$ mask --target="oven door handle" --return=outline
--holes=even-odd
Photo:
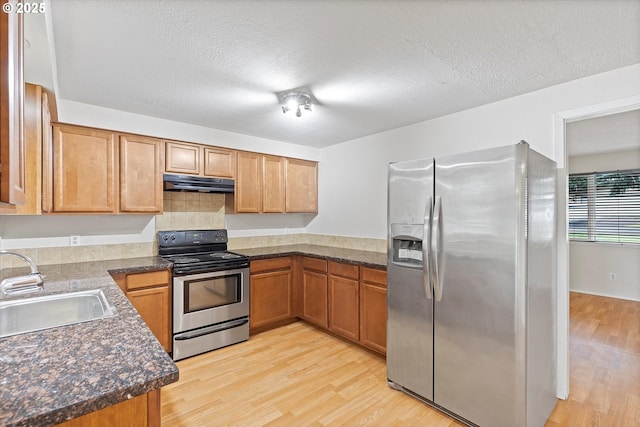
[[[184,332],[174,336],[174,340],[186,340],[195,338],[217,332],[220,332],[225,330],[234,328],[245,324],[249,322],[249,318],[245,318],[241,319],[238,319],[220,324],[215,325],[195,330],[195,331]]]

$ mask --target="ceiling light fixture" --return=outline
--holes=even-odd
[[[280,97],[281,106],[283,113],[287,113],[290,110],[294,110],[295,108],[296,114],[295,112],[296,117],[301,117],[302,113],[302,109],[309,111],[311,111],[312,97],[309,93],[297,91],[283,93]]]

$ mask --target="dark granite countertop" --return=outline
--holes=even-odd
[[[337,261],[362,265],[374,268],[379,268],[386,269],[387,261],[387,253],[332,247],[328,246],[305,244],[298,244],[294,245],[287,245],[257,248],[232,250],[235,252],[248,256],[252,260],[292,255],[302,255],[318,257]]]
[[[45,289],[39,295],[101,288],[119,313],[114,317],[7,337],[0,339],[0,426],[49,426],[106,407],[159,388],[178,380],[178,369],[126,297],[110,277],[109,272],[126,273],[161,270],[170,267],[170,263],[156,257],[146,257],[123,260],[40,266],[40,271],[45,277]],[[25,273],[23,269],[5,269],[0,272],[0,278]],[[0,297],[3,300],[35,296],[31,295]]]

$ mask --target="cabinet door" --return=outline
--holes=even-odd
[[[292,298],[291,293],[292,276],[290,268],[283,270],[259,273],[251,275],[250,288],[250,327],[253,328],[263,326],[285,320],[290,319],[292,315],[291,302]]]
[[[286,212],[318,212],[318,191],[317,168],[317,162],[308,161],[288,158],[286,162]]]
[[[20,215],[33,215],[41,213],[42,174],[41,159],[43,122],[42,117],[42,107],[41,107],[43,92],[40,86],[29,84],[25,84],[24,101],[24,119],[25,173],[25,199],[24,204],[16,206],[16,213]]]
[[[214,148],[204,147],[204,160],[205,164],[204,169],[204,175],[207,176],[225,178],[235,178],[236,166],[236,153],[234,150],[230,150],[219,148]]]
[[[281,213],[285,212],[285,159],[281,157],[263,155],[263,188],[262,211],[266,213]]]
[[[25,153],[23,129],[23,93],[24,89],[23,72],[23,15],[18,13],[4,13],[0,14],[0,202],[20,205],[24,203],[25,197]]]
[[[54,133],[54,212],[116,213],[116,150],[115,135],[111,132],[68,125],[55,125]]]
[[[235,211],[238,213],[260,213],[262,210],[262,155],[256,153],[246,152],[238,152],[237,159],[237,174],[235,186]]]
[[[169,307],[170,301],[169,285],[151,288],[131,291],[127,292],[127,297],[143,319],[149,328],[167,351],[171,351],[170,311]]]
[[[303,318],[306,320],[324,328],[328,328],[328,302],[327,279],[327,275],[319,272],[303,269]]]
[[[165,154],[166,158],[165,171],[169,173],[190,174],[200,175],[201,171],[201,146],[194,144],[167,141],[165,145]]]
[[[152,138],[129,135],[121,135],[120,140],[120,211],[130,213],[161,213],[163,209],[162,174],[163,163],[162,152],[162,141]]]
[[[358,341],[359,337],[359,266],[352,264],[342,263],[331,261],[329,264],[329,329],[334,332],[347,338]]]
[[[363,267],[361,277],[360,300],[360,342],[364,345],[382,354],[386,354],[386,334],[387,312],[387,301],[386,272],[382,270],[371,269]]]

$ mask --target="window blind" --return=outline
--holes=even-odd
[[[599,242],[631,243],[640,244],[640,169],[619,171],[599,172],[585,174],[569,174],[569,236],[571,240]]]

